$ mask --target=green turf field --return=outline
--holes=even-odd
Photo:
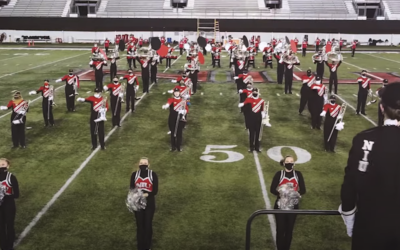
[[[0,137],[4,139],[0,145],[0,156],[8,158],[12,161],[11,171],[16,175],[20,183],[21,196],[17,203],[16,229],[18,236],[79,168],[71,183],[55,200],[38,222],[29,227],[28,234],[22,240],[17,249],[26,250],[47,249],[52,250],[77,249],[81,250],[136,249],[134,215],[127,210],[125,203],[131,172],[135,170],[140,157],[149,156],[152,169],[158,173],[160,185],[156,200],[157,208],[154,220],[154,249],[227,250],[244,249],[246,222],[251,213],[274,203],[276,199],[269,192],[269,186],[275,172],[281,169],[279,164],[266,153],[271,148],[283,146],[282,155],[295,154],[293,146],[308,152],[312,158],[296,166],[303,174],[308,189],[300,204],[302,209],[336,210],[340,203],[339,191],[352,138],[356,133],[373,126],[371,122],[377,122],[377,103],[367,107],[369,121],[348,108],[344,119],[346,128],[339,133],[336,155],[323,151],[323,131],[311,130],[309,113],[305,111],[303,116],[298,115],[300,83],[294,83],[294,95],[283,95],[283,86],[275,84],[256,84],[263,98],[270,102],[270,114],[272,127],[264,129],[261,154],[247,153],[248,141],[243,119],[237,107],[238,97],[234,82],[224,83],[228,69],[228,57],[222,57],[222,69],[217,69],[217,83],[202,83],[198,93],[192,97],[188,125],[184,132],[184,152],[169,152],[168,111],[160,109],[170,95],[164,93],[175,85],[161,79],[140,102],[136,113],[125,115],[121,128],[111,130],[111,114],[106,125],[106,133],[112,132],[107,141],[107,151],[91,151],[89,127],[89,104],[77,102],[76,113],[66,113],[63,87],[56,92],[54,112],[56,127],[43,128],[40,97],[27,95],[29,91],[38,89],[45,79],[55,80],[67,73],[69,68],[77,70],[88,70],[90,52],[53,50],[0,50],[0,105],[7,105],[13,90],[20,89],[24,98],[34,100],[27,117],[27,126],[32,128],[26,131],[28,149],[11,149],[10,117],[5,110],[0,112]],[[350,249],[350,242],[340,217],[298,216],[292,246],[293,250],[313,249],[330,250]],[[345,61],[339,70],[339,78],[358,78],[354,73],[364,67],[371,71],[400,72],[400,61],[397,54],[358,54],[353,58],[345,54]],[[252,235],[252,249],[269,250],[274,246],[269,219],[265,216],[254,219]],[[357,85],[339,85],[339,96],[355,108],[356,104]],[[92,94],[94,82],[81,82],[80,97],[86,97]],[[310,52],[305,59],[300,56],[301,64],[296,70],[314,69]],[[167,72],[174,73],[182,69],[187,57],[182,55]],[[210,58],[208,54],[201,70],[212,70]],[[207,150],[218,150],[215,146],[225,146],[226,153],[206,153]],[[266,69],[270,76],[276,80],[276,70]],[[121,69],[127,69],[126,62],[123,58],[119,64]],[[297,158],[304,161],[304,154],[298,154]],[[163,72],[165,66],[161,64],[159,71]],[[216,155],[213,159],[205,155]],[[261,168],[257,170],[257,159]],[[257,59],[261,62],[261,52]],[[373,84],[373,89],[380,87]]]

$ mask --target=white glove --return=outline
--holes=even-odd
[[[321,112],[320,116],[321,116],[325,117],[326,113],[326,111],[322,111],[324,112]]]
[[[162,109],[168,109],[169,105],[167,104],[166,104],[162,106]]]
[[[30,90],[29,95],[34,95],[38,93],[35,91],[31,91]]]
[[[17,119],[19,120],[13,120],[12,123],[17,125],[18,124],[23,124],[23,123],[22,119]]]
[[[343,130],[344,128],[344,124],[346,123],[342,122],[338,122],[340,123],[336,124],[335,129],[339,131]]]
[[[236,80],[240,78],[237,76],[234,77],[235,81]]]
[[[338,115],[338,119],[343,119],[343,115],[341,114],[342,115]]]
[[[239,103],[238,106],[240,108],[244,106],[244,103]]]
[[[185,115],[187,111],[185,110],[179,110],[178,113],[184,115]]]
[[[0,106],[0,110],[7,110],[9,108],[6,106]]]
[[[239,89],[239,93],[243,93],[243,90],[241,89]]]
[[[55,82],[57,83],[62,81],[62,79],[57,79]]]
[[[123,93],[121,91],[121,94],[120,92],[118,96],[121,98],[123,98]]]
[[[107,109],[105,108],[101,108],[100,107],[99,112],[106,113]]]
[[[262,119],[265,119],[266,117],[266,115],[263,111],[262,113]]]
[[[263,52],[263,55],[265,55],[265,52]]]
[[[356,206],[352,211],[347,212],[343,212],[342,209],[342,205],[340,205],[338,210],[341,215],[346,226],[348,236],[351,237],[352,237],[354,223],[355,219],[355,215],[357,208]]]
[[[118,78],[121,80],[123,80],[123,77]]]
[[[136,85],[135,87],[135,91],[138,91],[139,89],[139,85]]]
[[[177,80],[171,80],[172,83],[177,83]]]
[[[168,90],[167,92],[171,94],[173,93],[173,90]]]
[[[109,89],[107,88],[109,87],[105,86],[103,87],[104,91],[107,91]]]
[[[190,95],[188,94],[187,94],[182,98],[186,99],[190,99]]]
[[[84,98],[77,98],[77,101],[82,102],[86,101],[85,100]]]

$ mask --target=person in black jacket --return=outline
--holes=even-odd
[[[270,192],[278,197],[274,205],[274,209],[279,209],[278,204],[279,196],[278,187],[284,184],[293,183],[294,189],[302,195],[306,193],[306,189],[304,180],[301,171],[295,171],[293,168],[295,164],[293,156],[287,156],[281,160],[280,164],[285,167],[285,169],[277,172],[274,177],[271,184]],[[277,230],[276,238],[277,250],[289,250],[291,245],[292,235],[296,218],[296,214],[276,214],[275,217]],[[295,205],[294,209],[299,209],[299,205]]]
[[[10,164],[9,160],[2,158],[0,160],[0,185],[4,187],[4,198],[0,202],[0,246],[2,250],[10,250],[14,249],[15,234],[14,223],[16,214],[16,210],[15,199],[19,198],[19,189],[18,182],[15,176],[8,171]]]
[[[341,191],[341,199],[342,203],[339,208],[345,223],[348,235],[352,238],[352,250],[394,250],[400,249],[400,201],[399,197],[400,189],[399,179],[400,175],[400,159],[399,155],[400,149],[400,82],[387,85],[383,92],[380,106],[384,114],[385,120],[383,126],[369,129],[357,134],[353,139],[352,146],[350,150]]]
[[[130,188],[133,189],[137,187],[142,190],[147,198],[147,204],[145,210],[136,211],[135,214],[137,229],[137,244],[138,250],[150,250],[152,243],[152,222],[155,210],[155,196],[158,192],[158,178],[156,173],[149,169],[150,164],[148,158],[142,157],[139,163],[139,169],[132,173],[130,183]]]

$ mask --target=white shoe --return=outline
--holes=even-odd
[[[167,135],[171,134],[171,132],[170,130],[167,134],[169,134]]]

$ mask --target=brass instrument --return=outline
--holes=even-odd
[[[186,122],[185,115],[182,115],[178,113],[177,116],[177,118],[175,126],[174,137],[176,137],[177,136],[177,132],[179,124],[179,121]],[[188,102],[184,99],[182,99],[181,103],[183,102],[184,105],[181,106],[179,110],[177,110],[177,112],[181,111],[186,110],[186,104]]]
[[[31,102],[30,99],[27,103],[25,100],[20,101],[23,102],[23,106],[20,109],[17,114],[14,118],[12,122],[12,123],[17,125],[18,124],[24,124],[23,119],[26,115],[27,111],[28,113],[29,106]]]
[[[103,97],[102,98],[102,102],[101,107],[98,113],[98,118],[95,120],[93,121],[96,123],[95,134],[99,133],[98,132],[98,122],[105,121],[107,121],[106,116],[107,99],[107,96]]]
[[[313,55],[312,58],[313,62],[316,61],[320,62],[320,61],[324,60],[324,55],[319,55],[321,54],[317,53]]]
[[[283,54],[282,59],[282,61],[288,64],[294,64],[299,63],[299,61],[298,57],[293,55],[288,55],[290,54],[287,53]]]
[[[368,96],[370,99],[366,105],[370,105],[377,102],[377,99],[374,99],[373,93],[371,89],[370,88],[368,95]]]
[[[104,54],[98,53],[94,53],[94,55],[93,53],[91,57],[90,57],[92,61],[104,61],[105,59],[103,55]]]
[[[332,45],[331,50],[331,51],[325,54],[326,59],[329,62],[336,62],[344,60],[339,50],[339,45],[336,43]],[[324,52],[325,53],[325,45],[323,50]]]
[[[336,126],[338,123],[340,119],[342,123],[343,122],[344,116],[347,106],[346,102],[341,105],[341,109],[337,117],[336,118],[334,125],[329,136],[327,141],[329,142],[335,129],[336,129]],[[342,118],[339,118],[340,117]]]
[[[124,102],[123,99],[123,94],[125,91],[125,83],[121,84],[120,94],[121,92],[122,94],[121,98],[120,96],[118,96],[116,104],[116,107],[114,112],[114,116],[116,116],[116,113],[118,109],[119,102],[123,103]]]
[[[264,111],[263,111],[265,114],[265,118],[262,119],[260,128],[259,141],[263,140],[262,139],[263,130],[263,126],[271,127],[269,115],[269,101],[265,103],[264,104]]]

